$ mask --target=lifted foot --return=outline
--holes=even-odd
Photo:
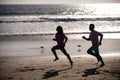
[[[106,65],[104,63],[99,66],[102,67]]]
[[[60,60],[57,58],[52,61],[55,61]]]
[[[70,63],[71,65],[71,69],[73,66],[73,61],[71,61]]]

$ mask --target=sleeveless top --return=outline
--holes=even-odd
[[[63,46],[64,46],[64,39],[65,35],[64,34],[56,33],[56,36],[55,37],[58,45]]]

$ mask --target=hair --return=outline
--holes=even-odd
[[[95,27],[95,25],[94,24],[90,24],[90,26],[93,30]]]
[[[63,34],[63,28],[61,26],[57,26],[56,31],[57,29],[58,33]]]

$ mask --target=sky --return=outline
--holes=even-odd
[[[120,3],[120,0],[0,0],[0,4],[75,4],[88,3]]]

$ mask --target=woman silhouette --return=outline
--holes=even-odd
[[[67,37],[63,32],[63,30],[61,26],[57,26],[56,30],[57,32],[55,36],[56,37],[52,39],[57,42],[57,45],[52,47],[54,48],[51,49],[51,50],[53,53],[55,57],[56,58],[52,61],[60,60],[59,59],[57,55],[55,50],[56,50],[60,49],[68,59],[71,65],[72,68],[73,62],[70,57],[70,55],[66,52],[65,48],[64,48],[66,43],[68,39]]]

